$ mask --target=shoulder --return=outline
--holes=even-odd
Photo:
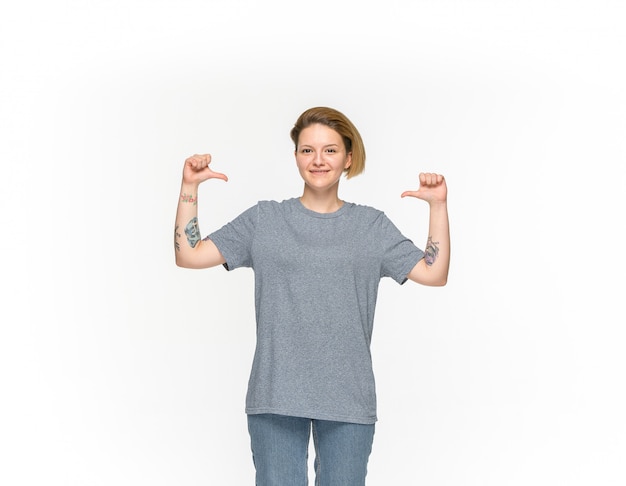
[[[295,198],[290,199],[286,199],[281,201],[273,200],[259,200],[254,207],[261,211],[267,211],[271,212],[274,211],[284,211],[293,207]]]
[[[272,219],[284,219],[290,214],[294,212],[296,198],[279,201],[277,200],[260,200],[250,209],[253,209],[255,217],[265,220]]]
[[[269,207],[276,207],[288,205],[294,199],[286,199],[281,201],[275,200],[265,199],[267,200],[259,200],[256,205],[258,206]]]
[[[383,214],[383,211],[380,210],[371,206],[357,203],[345,203],[350,205],[353,210],[365,214]]]
[[[349,206],[349,213],[351,217],[356,218],[361,220],[374,221],[386,219],[386,215],[383,211],[378,209],[371,206],[355,203],[347,203]]]
[[[369,232],[377,233],[384,236],[385,238],[400,232],[384,211],[367,205],[357,204],[352,204],[352,207],[350,211],[350,219],[353,223],[353,225],[367,228]]]

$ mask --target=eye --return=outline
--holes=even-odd
[[[329,148],[328,147],[327,152],[332,153],[336,153],[337,150],[334,148]]]
[[[313,151],[309,148],[302,148],[301,151],[301,153],[307,154],[312,152]]]

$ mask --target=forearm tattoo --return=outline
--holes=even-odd
[[[439,250],[438,246],[439,242],[433,242],[431,236],[428,237],[427,245],[425,251],[425,263],[429,266],[433,265],[438,256]]]
[[[200,240],[200,232],[197,217],[193,217],[189,222],[185,228],[185,233],[187,237],[188,242],[191,247],[194,248]]]
[[[193,195],[184,193],[180,195],[180,200],[181,202],[190,203],[194,205],[194,206],[197,205],[197,195],[195,198]]]
[[[181,236],[182,235],[178,232],[179,226],[180,225],[176,225],[174,234],[175,236],[175,247],[176,251],[180,251],[180,245],[178,240]]]

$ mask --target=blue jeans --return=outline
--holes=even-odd
[[[315,486],[364,486],[367,472],[367,464],[372,446],[374,434],[374,425],[367,425],[302,418],[268,414],[248,415],[248,425],[255,468],[257,486],[308,486],[308,452],[309,438],[312,431],[316,456],[314,466],[316,477]]]

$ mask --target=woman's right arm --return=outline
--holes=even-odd
[[[211,156],[207,154],[197,155],[197,154],[186,159],[184,166],[180,193],[176,216],[174,238],[176,264],[181,267],[188,268],[208,268],[225,263],[225,259],[215,244],[209,239],[202,240],[199,229],[197,205],[198,197],[198,190],[200,183],[213,178],[217,179],[228,180],[224,174],[213,172],[210,168]]]

